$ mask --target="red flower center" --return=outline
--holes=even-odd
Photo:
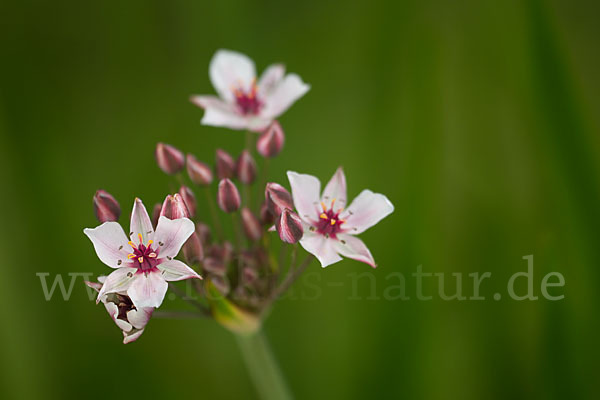
[[[336,211],[334,211],[334,206],[336,199],[333,199],[329,209],[322,201],[321,205],[324,211],[320,215],[315,227],[317,232],[326,236],[331,237],[335,239],[337,234],[342,231],[341,225],[346,221],[338,217],[343,210],[343,206]]]
[[[136,245],[133,241],[129,241],[129,245],[133,248],[133,252],[128,255],[128,259],[132,260],[132,267],[138,268],[138,272],[145,272],[151,270],[161,263],[158,259],[158,254],[157,250],[154,250],[152,246],[154,241],[149,240],[146,246],[143,242],[142,235],[138,233],[139,240],[139,244]]]
[[[238,110],[243,116],[250,115],[257,115],[264,103],[258,99],[257,94],[257,88],[256,81],[257,80],[253,79],[250,90],[247,91],[239,87],[233,89]]]

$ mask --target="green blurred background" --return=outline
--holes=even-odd
[[[456,399],[595,398],[599,391],[597,294],[600,214],[599,149],[600,66],[598,4],[591,1],[372,1],[368,2],[278,1],[106,1],[3,1],[0,6],[0,162],[2,226],[0,237],[1,266],[0,389],[1,398],[141,398],[149,396],[176,398],[256,398],[232,335],[211,320],[152,320],[141,340],[128,346],[101,306],[91,303],[80,280],[69,302],[58,296],[46,303],[37,273],[106,272],[81,229],[96,225],[90,202],[95,189],[104,188],[119,198],[126,216],[136,195],[150,205],[163,199],[171,181],[156,168],[152,152],[157,141],[165,141],[212,162],[216,146],[237,154],[244,144],[243,133],[199,125],[202,112],[188,102],[188,95],[213,93],[207,72],[210,58],[219,47],[239,50],[255,59],[259,71],[278,60],[313,86],[311,90],[280,119],[288,137],[285,150],[272,164],[271,179],[285,183],[285,169],[299,170],[328,180],[338,165],[345,166],[351,198],[365,187],[387,194],[396,207],[395,213],[362,236],[380,264],[374,275],[379,298],[392,281],[385,278],[395,271],[406,275],[409,301],[373,299],[369,280],[359,280],[357,301],[349,274],[370,270],[363,264],[347,260],[323,270],[313,263],[311,279],[321,289],[281,301],[264,327],[294,394],[303,399],[362,399],[367,398]],[[492,278],[481,285],[486,301],[417,301],[411,274],[419,264],[428,272],[492,272]],[[557,270],[565,276],[564,301],[493,301],[492,293],[505,291],[509,275],[527,268],[521,257],[534,254],[536,296],[543,274]],[[426,284],[425,294],[436,294],[437,285]],[[164,307],[185,308],[182,304],[166,301]]]

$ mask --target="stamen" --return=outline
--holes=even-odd
[[[333,198],[331,204],[331,209],[333,209],[335,201],[336,201],[336,198]]]
[[[157,254],[153,252],[149,254],[148,257],[151,258],[156,258],[157,256]]]
[[[138,233],[138,237],[139,237],[140,244],[143,244],[143,238],[141,233]]]
[[[331,224],[332,226],[336,224],[336,220],[335,219],[331,219]]]
[[[131,253],[129,254],[128,254],[127,258],[130,259],[135,258],[136,256],[135,254]]]
[[[153,240],[149,240],[148,243],[148,248],[152,243],[153,245]]]
[[[138,259],[139,263],[143,263],[143,257],[139,257]]]
[[[320,203],[323,209],[323,211],[327,211],[327,208],[324,202],[322,202]]]
[[[137,246],[131,241],[128,242],[128,243],[132,248],[137,249]]]
[[[321,219],[323,219],[327,220],[328,218],[326,214],[324,213],[323,212],[320,216]]]

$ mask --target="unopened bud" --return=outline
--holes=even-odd
[[[276,224],[276,228],[282,241],[291,244],[296,243],[302,238],[303,234],[303,229],[302,222],[299,216],[294,212],[289,209],[285,209],[281,214],[278,219]]]
[[[179,189],[179,194],[183,200],[191,217],[193,218],[195,216],[196,212],[196,200],[195,196],[193,192],[189,187],[185,186],[181,186],[180,191]]]
[[[221,149],[216,149],[216,172],[218,179],[230,179],[234,177],[235,169],[235,162],[231,155],[225,151]]]
[[[249,151],[244,149],[240,155],[237,161],[236,166],[236,173],[237,177],[241,182],[245,184],[249,184],[253,183],[256,177],[256,173],[257,169],[256,164]]]
[[[284,133],[278,121],[274,120],[268,127],[260,136],[256,144],[257,151],[265,158],[271,158],[277,156],[283,148],[285,137]]]
[[[199,236],[195,231],[188,239],[183,246],[183,250],[184,256],[188,264],[198,264],[202,260],[204,256],[203,247]]]
[[[156,203],[153,208],[152,215],[152,223],[154,228],[156,229],[161,212],[162,208],[162,206],[160,203]]]
[[[276,183],[267,183],[265,190],[265,198],[268,209],[274,217],[278,217],[282,213],[284,209],[293,209],[293,202],[292,197],[288,191],[282,186]]]
[[[240,208],[241,201],[239,192],[237,188],[230,179],[224,179],[220,181],[218,186],[217,201],[218,205],[224,212],[231,213],[236,211]]]
[[[167,195],[163,204],[160,215],[171,219],[190,218],[190,214],[184,201],[180,195],[177,193],[174,195]]]
[[[213,179],[213,173],[210,167],[206,164],[196,159],[195,155],[188,154],[186,158],[186,162],[187,172],[189,177],[195,184],[200,185],[208,185],[212,183]]]
[[[103,190],[98,190],[93,197],[93,201],[94,211],[97,219],[102,223],[109,221],[117,221],[121,213],[120,205],[114,197],[109,193]]]
[[[262,228],[260,223],[258,219],[248,208],[244,207],[241,211],[241,216],[243,228],[246,237],[252,241],[257,241],[262,235]]]
[[[167,144],[162,143],[158,143],[156,147],[155,155],[157,163],[161,170],[170,175],[175,174],[179,172],[183,169],[185,160],[182,152],[174,147]]]

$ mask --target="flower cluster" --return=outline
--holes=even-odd
[[[114,270],[108,276],[86,284],[98,291],[97,302],[102,302],[111,317],[124,334],[124,344],[134,341],[142,334],[155,309],[160,307],[169,287],[198,310],[197,315],[211,317],[232,331],[242,333],[256,330],[276,299],[286,291],[315,257],[324,268],[347,257],[376,267],[375,260],[364,242],[356,236],[374,225],[393,211],[393,204],[383,195],[365,189],[352,201],[348,201],[345,175],[341,166],[321,192],[321,183],[315,176],[287,171],[291,193],[282,184],[266,181],[268,159],[277,156],[284,146],[285,134],[277,118],[310,89],[296,74],[285,74],[285,68],[279,64],[269,66],[257,81],[253,62],[247,56],[231,51],[219,50],[210,62],[209,75],[218,96],[193,96],[190,101],[204,109],[203,124],[247,131],[250,145],[235,158],[223,149],[216,149],[214,167],[168,144],[157,143],[155,156],[159,169],[176,179],[181,188],[153,207],[151,217],[140,199],[135,199],[128,234],[117,222],[121,214],[120,203],[110,194],[100,189],[94,196],[94,211],[101,226],[83,231],[91,241],[100,260]],[[191,286],[197,296],[191,298],[170,282],[195,279]],[[206,202],[199,208],[194,191],[206,193]],[[310,254],[299,263],[298,244]],[[260,171],[253,155],[254,151],[264,158]],[[225,214],[231,214],[231,228],[223,225]],[[279,257],[272,256],[278,250]]]

